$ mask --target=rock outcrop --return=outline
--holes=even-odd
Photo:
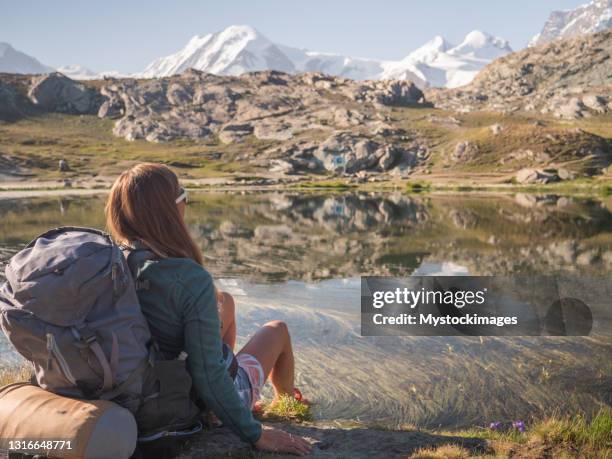
[[[32,84],[28,92],[28,96],[34,105],[45,111],[72,114],[93,114],[97,113],[102,102],[100,94],[95,90],[75,81],[70,79],[59,73],[52,73],[33,77]]]
[[[178,76],[152,80],[120,80],[103,87],[101,93],[106,99],[98,111],[98,117],[117,119],[113,133],[128,140],[142,139],[152,142],[162,142],[180,138],[198,139],[216,136],[224,144],[243,143],[250,138],[282,144],[257,155],[255,151],[248,159],[255,164],[286,173],[312,172],[317,170],[353,174],[362,170],[388,171],[395,167],[409,168],[418,161],[417,151],[406,150],[404,132],[382,121],[381,111],[387,106],[403,106],[424,104],[423,93],[410,81],[374,81],[356,82],[348,79],[313,73],[294,76],[274,71],[256,72],[235,77],[212,75],[190,69]],[[322,141],[311,141],[304,138],[320,137],[325,133]],[[318,131],[316,136],[307,135]]]
[[[507,55],[488,65],[469,85],[451,90],[432,90],[427,93],[427,97],[437,107],[461,111],[470,111],[483,109],[504,112],[510,112],[520,110],[540,112],[562,118],[575,118],[604,113],[612,112],[612,58],[612,29],[595,34],[554,42]]]
[[[544,184],[560,180],[559,177],[555,174],[551,172],[544,171],[536,169],[525,168],[518,171],[516,175],[516,179],[517,183],[522,184]]]
[[[190,70],[178,76],[154,80],[122,80],[103,88],[102,93],[106,98],[98,113],[100,117],[118,118],[114,133],[129,140],[141,139],[158,142],[181,138],[199,139],[216,133],[224,144],[238,142],[251,135],[262,140],[288,140],[297,132],[313,129],[345,128],[358,125],[372,118],[378,106],[415,105],[423,102],[423,93],[410,81],[382,81],[360,82],[319,74],[306,74],[295,76],[273,71],[256,72],[235,77],[218,76]],[[363,105],[363,111],[346,107],[353,101]]]
[[[1,81],[0,82],[0,120],[5,121],[14,121],[24,116],[27,109],[27,99],[16,90],[16,88]]]

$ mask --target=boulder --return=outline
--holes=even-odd
[[[293,136],[293,132],[289,124],[268,122],[258,122],[254,128],[253,133],[256,138],[264,140],[270,140],[285,141],[291,139]]]
[[[360,170],[373,168],[377,164],[378,159],[374,154],[378,146],[377,143],[366,138],[343,132],[344,133],[334,134],[320,144],[314,155],[322,164],[325,170],[336,172],[354,173]]]
[[[557,168],[557,176],[558,176],[560,180],[571,180],[575,178],[576,174],[573,172],[563,168],[559,168],[558,170]]]
[[[478,146],[470,141],[462,141],[457,143],[451,155],[451,160],[455,162],[466,162],[474,158],[478,152]]]
[[[608,104],[606,97],[599,95],[594,94],[590,94],[582,97],[582,104],[588,108],[598,113],[602,114],[607,112],[608,108],[607,106]]]
[[[96,114],[102,103],[102,98],[98,92],[72,80],[58,72],[45,75],[35,76],[32,80],[32,84],[28,92],[28,96],[34,105],[46,111],[71,114]]]
[[[544,184],[553,182],[558,180],[558,176],[554,174],[540,170],[531,168],[523,168],[517,172],[515,178],[518,184]]]
[[[412,81],[404,80],[379,80],[377,81],[369,81],[363,85],[355,95],[355,100],[367,101],[389,106],[408,106],[420,104],[424,99],[424,94]]]
[[[313,154],[314,158],[318,161],[322,168],[328,171],[338,173],[356,174],[361,171],[369,171],[386,172],[397,166],[411,167],[416,161],[416,155],[395,145],[376,142],[360,135],[347,132],[335,133],[320,144]]]
[[[559,105],[552,108],[552,113],[555,117],[559,118],[570,119],[575,119],[583,117],[585,113],[585,106],[579,98],[574,97]]]

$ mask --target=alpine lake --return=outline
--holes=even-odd
[[[274,318],[286,321],[292,334],[297,362],[297,385],[311,401],[316,420],[353,420],[392,427],[410,424],[434,427],[486,426],[489,422],[538,418],[555,413],[595,412],[601,407],[612,403],[612,334],[609,324],[596,324],[589,336],[521,337],[427,336],[361,337],[360,275],[398,276],[459,274],[521,276],[555,275],[584,276],[609,276],[612,271],[612,197],[584,197],[528,194],[418,193],[238,192],[199,192],[191,192],[187,213],[188,226],[205,254],[205,264],[220,288],[234,294],[237,306],[239,343],[244,343],[257,327]],[[76,195],[17,198],[0,197],[0,271],[12,255],[39,234],[51,228],[65,225],[104,228],[105,194]],[[0,333],[0,368],[19,364],[20,359]],[[609,295],[605,307],[612,308]]]

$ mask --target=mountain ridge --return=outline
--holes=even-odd
[[[53,68],[45,65],[35,58],[15,49],[13,46],[6,42],[0,42],[0,72],[11,73],[47,73],[53,71]]]
[[[557,39],[571,38],[575,36],[596,33],[612,27],[612,0],[592,0],[591,2],[583,4],[574,9],[554,11],[552,11],[541,32],[534,36],[528,44],[529,47],[545,44]]]
[[[448,85],[457,86],[469,82],[477,72],[492,59],[512,51],[507,41],[476,30],[469,33],[460,45],[454,46],[444,38],[438,35],[400,61],[388,61],[347,56],[341,54],[320,52],[278,44],[271,41],[254,28],[247,25],[234,25],[213,34],[192,37],[184,48],[173,54],[155,60],[138,76],[147,77],[160,77],[174,75],[190,68],[220,75],[237,75],[248,71],[275,70],[289,73],[320,72],[356,80],[399,79],[411,80],[421,87],[432,85],[444,86]]]

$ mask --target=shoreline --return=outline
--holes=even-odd
[[[237,176],[237,180],[231,181],[221,178],[193,180],[187,179],[182,180],[188,189],[195,192],[241,192],[250,191],[261,192],[272,191],[295,192],[387,192],[426,193],[499,194],[511,194],[515,193],[602,196],[612,195],[612,180],[591,179],[545,184],[522,185],[510,183],[441,180],[429,181],[420,177],[414,180],[407,179],[399,180],[382,180],[371,182],[359,182],[353,179],[344,177],[300,180],[279,183],[275,182],[259,183],[264,179],[246,180]],[[108,193],[112,185],[112,181],[104,182],[85,180],[70,186],[65,186],[62,181],[43,181],[30,180],[0,183],[0,199],[15,199],[31,197],[77,195],[82,196]]]

